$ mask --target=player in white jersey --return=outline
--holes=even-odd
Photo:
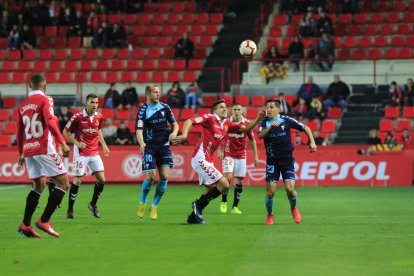
[[[65,155],[68,155],[70,150],[61,134],[57,125],[54,119],[54,107],[53,98],[45,95],[46,87],[46,77],[42,74],[34,74],[30,80],[30,86],[31,90],[26,98],[21,103],[18,108],[18,115],[17,124],[18,128],[17,141],[19,152],[19,158],[18,162],[22,167],[25,162],[30,179],[33,181],[33,188],[27,196],[23,222],[18,228],[18,232],[28,237],[40,238],[40,235],[34,231],[31,225],[31,220],[38,203],[40,196],[46,185],[44,177],[53,178],[56,185],[49,197],[48,202],[42,215],[36,224],[39,229],[53,236],[58,237],[61,235],[51,227],[50,219],[57,206],[61,203],[63,197],[69,186],[66,169],[63,164],[61,157],[57,154],[56,149],[55,141],[62,145],[62,149]]]

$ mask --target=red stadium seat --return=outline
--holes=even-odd
[[[195,114],[194,109],[190,108],[183,108],[182,110],[181,108],[181,113],[180,118],[181,120],[185,120],[195,117]]]
[[[385,24],[381,27],[380,32],[380,33],[382,36],[386,36],[394,34],[394,25],[392,24]]]
[[[139,60],[131,59],[133,60],[128,60],[127,63],[126,69],[132,71],[133,71],[141,69],[140,62],[140,60]]]
[[[103,72],[97,72],[95,71],[91,73],[90,81],[93,83],[105,83],[105,79],[104,74]]]
[[[389,119],[381,119],[379,125],[379,131],[384,132],[393,131],[394,129],[394,121]]]
[[[338,23],[341,24],[346,25],[351,24],[352,20],[352,14],[340,14],[338,18]]]
[[[255,95],[251,97],[251,106],[257,107],[261,107],[265,105],[265,96],[259,95]]]
[[[160,34],[160,27],[156,25],[151,25],[147,27],[146,32],[147,35],[155,36],[159,34]]]
[[[71,48],[78,48],[82,47],[82,44],[81,37],[69,37],[68,42],[68,47]]]
[[[103,49],[101,53],[101,58],[104,59],[113,59],[115,55],[115,53],[114,49],[109,49],[105,48],[107,49]]]
[[[269,31],[269,36],[272,37],[278,37],[282,36],[282,28],[277,26],[272,26]]]
[[[406,10],[406,6],[405,1],[394,1],[393,11],[394,10],[396,12],[401,12]]]
[[[119,77],[119,72],[117,71],[115,72],[107,71],[105,75],[105,83],[110,83],[119,82],[120,78]]]
[[[345,37],[343,41],[343,45],[342,46],[346,48],[354,48],[355,46],[355,38],[353,37]]]
[[[382,36],[377,36],[379,37],[375,37],[374,44],[375,47],[379,47],[382,48],[387,46],[388,44],[387,38]]]
[[[336,131],[336,121],[334,120],[325,120],[323,121],[322,122],[320,132],[329,133]]]
[[[370,36],[376,35],[378,33],[378,29],[376,25],[367,25],[365,28],[365,35]]]
[[[80,70],[83,71],[92,71],[94,68],[93,62],[91,61],[85,60],[80,63]]]
[[[126,14],[124,18],[123,23],[126,25],[134,25],[136,23],[137,19],[136,14]]]
[[[183,70],[187,67],[186,66],[185,60],[181,59],[175,59],[173,62],[173,68],[176,70]]]
[[[174,71],[169,71],[167,74],[167,82],[172,82],[179,81],[177,82],[181,81],[181,76],[180,72]]]
[[[57,83],[58,81],[57,77],[56,76],[56,72],[47,72],[45,75],[46,79],[48,83]]]
[[[192,59],[189,61],[189,65],[188,69],[193,70],[200,70],[202,67],[202,60],[198,59]]]
[[[409,24],[399,24],[397,30],[397,34],[400,35],[407,35],[411,34],[412,30],[412,26]]]
[[[7,53],[7,59],[10,60],[20,60],[21,58],[21,51],[19,50],[9,50]]]
[[[380,49],[369,49],[368,59],[372,60],[381,59],[382,57],[382,50]]]
[[[123,71],[122,73],[121,71],[121,82],[125,82],[129,81],[134,82],[136,81],[136,72]]]
[[[285,15],[275,15],[273,20],[274,26],[281,26],[287,24],[288,20],[287,16]]]
[[[163,25],[161,30],[160,33],[162,35],[170,36],[174,34],[175,34],[175,26],[173,25]]]
[[[58,30],[57,31],[57,26],[46,26],[44,29],[44,35],[46,36],[53,37],[57,36]]]
[[[76,74],[69,72],[60,72],[62,73],[58,73],[59,77],[59,80],[57,80],[61,83],[72,83],[74,80],[74,75]]]
[[[17,121],[18,113],[18,109],[13,109],[12,111],[11,118],[9,118],[13,121]]]
[[[209,14],[207,13],[199,13],[198,15],[197,13],[196,19],[196,23],[199,24],[208,24],[209,20]]]
[[[148,72],[141,71],[137,73],[137,82],[141,83],[145,83],[149,82],[150,78],[149,77],[149,72]]]
[[[85,58],[89,60],[94,60],[98,59],[99,54],[99,50],[97,49],[88,48],[87,50],[86,48]]]
[[[107,71],[109,68],[109,64],[108,60],[98,60],[97,62],[96,60],[96,65],[95,69],[99,71]]]
[[[233,97],[231,96],[221,96],[223,97],[219,97],[224,100],[225,100],[226,105],[229,107],[233,105]]]
[[[337,107],[332,107],[328,109],[327,114],[327,118],[333,119],[337,119],[341,118],[342,114],[342,112],[341,108]]]
[[[357,24],[366,24],[368,21],[368,17],[367,13],[358,13],[354,15],[354,23]]]
[[[338,58],[346,60],[349,60],[351,57],[351,53],[349,49],[339,49],[338,52]]]
[[[197,107],[197,116],[202,116],[206,114],[210,114],[211,113],[211,109],[209,108],[203,108],[199,107],[198,109]]]
[[[213,45],[213,37],[211,36],[202,36],[200,39],[200,46],[209,47]]]
[[[371,13],[370,22],[373,24],[380,24],[384,22],[384,14],[382,13],[373,13],[372,15]]]
[[[24,60],[32,60],[36,59],[37,53],[37,51],[33,49],[25,49],[27,50],[23,50],[23,56]]]
[[[306,122],[306,126],[308,126],[312,131],[315,130],[319,130],[320,127],[319,122],[320,121],[314,120]]]
[[[248,107],[246,109],[246,118],[249,119],[254,119],[258,116],[259,112],[259,109],[258,108]]]
[[[402,110],[402,117],[405,118],[414,118],[414,107],[406,106],[404,106]]]
[[[78,61],[66,61],[64,64],[65,71],[73,72],[78,71]],[[88,62],[83,61],[82,64],[85,63],[85,65],[90,65],[85,67],[86,70],[91,70],[92,66],[91,62],[88,61]],[[52,64],[52,63],[53,62],[49,63]],[[57,64],[56,66],[58,66]],[[51,72],[51,69],[50,70]]]
[[[9,83],[10,79],[10,76],[8,72],[0,72],[0,83],[4,84],[5,83]]]
[[[197,79],[197,75],[196,72],[192,71],[188,71],[183,73],[183,81],[186,82],[191,82]]]
[[[411,2],[410,0],[408,7],[408,8],[410,11],[414,11],[414,2]]]
[[[180,113],[180,109],[178,108],[171,108],[171,110],[176,120],[179,119]]]
[[[0,146],[11,146],[11,137],[8,135],[0,135]]]
[[[384,116],[385,118],[394,119],[399,117],[399,108],[397,107],[385,107],[385,114]]]
[[[16,62],[14,61],[4,61],[2,66],[2,70],[7,72],[10,71],[15,71],[16,69]]]
[[[171,25],[178,25],[180,23],[181,19],[181,15],[173,13],[169,13],[167,16],[166,23],[170,24]],[[164,27],[169,25],[165,25],[162,27]]]
[[[354,49],[352,53],[352,58],[356,60],[365,60],[367,58],[366,55],[366,50],[364,49]]]
[[[124,60],[112,60],[110,69],[113,71],[120,71],[125,70],[125,65]]]
[[[144,49],[140,48],[136,49],[133,49],[132,54],[132,58],[135,59],[142,59],[144,57],[145,53]]]
[[[147,37],[143,37],[142,42],[142,46],[145,47],[152,47],[154,44],[154,37],[149,37],[145,36]]]
[[[391,38],[391,43],[390,43],[392,47],[404,47],[406,43],[405,38],[404,36],[393,36],[392,40]]]
[[[370,48],[372,44],[371,37],[361,37],[358,42],[358,46],[364,48]]]
[[[144,35],[145,33],[146,28],[142,25],[135,25],[134,27],[133,25],[132,33],[134,36],[138,36],[139,37]]]
[[[47,71],[47,62],[45,61],[41,61],[37,60],[39,61],[34,62],[33,72],[39,73],[40,71],[41,73]]]
[[[397,129],[395,130],[400,131],[404,131],[402,130],[406,129],[410,130],[411,128],[411,120],[409,119],[401,119],[397,121]]]
[[[398,57],[398,50],[394,48],[388,48],[387,50],[386,48],[385,54],[385,58],[388,59],[397,59]]]
[[[152,74],[152,81],[155,82],[161,82],[165,81],[165,78],[164,71],[153,71]]]
[[[218,100],[218,97],[216,96],[204,96],[203,99],[203,105],[207,107],[211,107],[214,102]]]
[[[12,97],[8,96],[9,97],[3,97],[3,103],[2,108],[12,108],[16,107],[17,102],[16,97]]]
[[[172,7],[172,12],[175,13],[181,13],[185,11],[185,3],[183,2],[173,2],[171,3]]]
[[[202,25],[193,25],[191,26],[191,30],[190,34],[193,35],[200,35],[204,34],[205,30],[204,26]]]
[[[363,32],[362,27],[359,25],[351,25],[350,27],[349,25],[349,30],[348,34],[351,36],[358,36],[362,34]]]
[[[156,59],[160,58],[161,56],[161,49],[159,48],[150,48],[148,51],[147,58]]]
[[[165,21],[165,19],[163,15],[164,14],[158,14],[157,16],[153,16],[152,20],[151,21],[152,24],[161,25],[163,25]]]
[[[27,79],[26,73],[13,73],[12,82],[13,83],[27,83],[28,80]]]
[[[398,58],[401,59],[412,59],[413,57],[413,50],[410,48],[402,48],[398,50]]]
[[[121,22],[121,15],[119,14],[112,14],[108,15],[108,21],[109,25],[118,24]]]
[[[194,21],[194,14],[191,13],[187,13],[183,15],[182,18],[182,24],[184,25],[188,25],[193,23]]]
[[[4,109],[0,109],[0,121],[8,121],[9,119],[9,111]]]
[[[70,59],[73,60],[79,60],[83,59],[83,49],[71,49],[70,52]]]
[[[115,113],[113,108],[102,108],[101,110],[101,114],[102,114],[104,118],[109,118],[114,119],[115,117]]]
[[[52,59],[52,50],[48,49],[40,49],[39,52],[39,59],[42,60],[48,60]]]
[[[389,13],[385,18],[385,20],[386,22],[391,24],[395,24],[400,22],[400,14],[398,13]]]
[[[68,54],[66,49],[56,49],[54,53],[54,59],[52,60],[66,60],[68,58]],[[79,57],[78,59],[80,59]]]
[[[26,61],[20,61],[18,64],[18,71],[24,72],[31,71],[32,66],[32,62]]]
[[[142,65],[142,69],[145,70],[155,70],[157,68],[156,64],[156,60],[143,60]]]
[[[116,56],[117,59],[129,59],[130,55],[130,51],[127,49],[118,49]]]
[[[119,109],[116,114],[116,120],[129,120],[131,116],[131,111],[128,109]]]
[[[247,107],[249,104],[250,99],[249,96],[245,95],[240,95],[235,97],[235,103],[237,103],[243,106]]]

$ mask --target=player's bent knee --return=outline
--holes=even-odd
[[[67,175],[62,175],[54,178],[54,179],[56,186],[66,191],[69,189],[69,183]]]

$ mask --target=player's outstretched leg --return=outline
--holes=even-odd
[[[89,210],[90,210],[95,218],[100,218],[100,214],[96,205],[99,198],[104,188],[104,183],[102,183],[96,182],[95,186],[94,187],[94,191],[91,202],[88,205]]]
[[[160,201],[162,197],[166,190],[168,184],[168,180],[164,179],[160,179],[157,184],[155,193],[153,201],[151,207],[150,214],[150,218],[154,220],[158,219],[157,218],[157,208]]]
[[[275,224],[274,223],[274,216],[273,212],[274,196],[276,187],[276,183],[274,182],[269,181],[267,182],[266,183],[266,189],[265,204],[267,215],[265,223],[269,225]]]
[[[243,189],[243,187],[241,183],[235,185],[234,196],[233,206],[232,207],[231,214],[242,214],[241,210],[238,207],[239,202],[242,195]]]
[[[41,192],[37,191],[36,191],[34,187],[29,193],[26,199],[26,204],[25,208],[23,221],[18,228],[18,232],[21,234],[25,235],[27,237],[31,237],[40,238],[40,235],[34,231],[31,225],[31,221],[33,214],[35,211],[39,201],[40,195],[41,197]]]
[[[52,192],[55,187],[55,184],[53,178],[49,178],[47,182],[47,184],[49,192],[49,198]],[[59,204],[57,207],[58,209],[62,207]]]
[[[72,219],[75,218],[74,213],[74,204],[77,198],[79,187],[80,187],[79,184],[72,183],[69,194],[68,203],[67,217],[68,219]]]
[[[289,202],[290,202],[291,210],[292,215],[295,222],[295,223],[299,224],[300,223],[302,218],[301,217],[300,213],[296,205],[297,197],[297,193],[294,188],[294,182],[292,181],[286,181],[285,184],[285,188]]]
[[[145,213],[146,204],[149,192],[150,192],[154,179],[148,179],[148,178],[144,180],[142,184],[142,188],[141,193],[139,206],[137,212],[137,216],[141,218],[144,217]]]

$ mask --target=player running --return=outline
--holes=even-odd
[[[28,97],[21,102],[18,108],[18,113],[17,124],[18,128],[17,139],[17,144],[19,151],[19,158],[18,163],[21,167],[25,162],[29,177],[33,182],[33,188],[29,193],[26,199],[26,203],[23,221],[19,227],[18,232],[28,237],[40,238],[39,234],[35,232],[31,225],[31,220],[34,212],[37,206],[41,195],[46,185],[44,177],[53,178],[56,185],[49,197],[47,204],[43,213],[36,223],[37,228],[53,236],[58,237],[61,235],[51,227],[50,219],[56,208],[61,202],[69,186],[66,170],[61,158],[56,151],[55,138],[57,143],[61,144],[64,155],[67,156],[70,150],[61,134],[57,125],[54,119],[54,105],[53,98],[45,95],[47,85],[45,76],[42,74],[33,74],[30,80],[30,91]]]
[[[219,147],[217,151],[220,159],[223,159],[222,163],[223,171],[225,177],[230,184],[234,172],[235,179],[235,184],[234,199],[231,214],[242,214],[238,206],[243,190],[243,185],[242,183],[243,179],[246,175],[246,143],[247,137],[251,143],[254,155],[254,165],[258,165],[258,156],[257,147],[253,132],[252,130],[245,133],[241,133],[238,131],[229,131],[226,140],[225,138],[224,154]],[[229,120],[237,124],[248,125],[250,121],[242,117],[243,108],[239,103],[235,103],[232,108],[232,116]],[[222,194],[222,201],[220,205],[220,213],[227,213],[227,194]]]
[[[157,208],[160,201],[167,188],[168,178],[170,170],[173,166],[172,154],[170,148],[170,141],[176,138],[179,127],[170,108],[167,104],[159,102],[160,94],[160,88],[155,84],[146,86],[145,93],[147,97],[147,102],[142,106],[138,112],[136,120],[136,135],[142,154],[142,172],[146,174],[146,178],[143,182],[139,206],[137,212],[137,216],[141,218],[145,215],[146,204],[149,192],[156,176],[156,168],[158,168],[159,176],[159,180],[157,184],[155,193],[150,210],[150,218],[156,220],[158,216],[157,212]],[[172,133],[168,124],[172,125]]]
[[[295,184],[295,176],[293,152],[294,148],[291,140],[290,129],[293,128],[306,133],[309,138],[309,144],[310,152],[316,152],[317,148],[311,130],[307,126],[288,116],[279,114],[280,110],[280,101],[276,99],[269,99],[266,103],[267,118],[262,121],[260,125],[258,137],[264,140],[267,158],[266,171],[266,189],[265,204],[267,212],[266,224],[273,224],[274,220],[273,207],[273,200],[278,180],[281,174],[284,181],[284,185],[290,204],[292,213],[294,220],[297,224],[301,222],[301,216],[297,207],[296,208],[297,194],[294,188]]]
[[[219,100],[212,104],[213,114],[207,114],[202,117],[196,117],[186,120],[183,127],[182,134],[173,141],[174,144],[179,144],[185,141],[192,125],[200,125],[203,129],[203,139],[201,144],[195,150],[191,161],[192,167],[197,173],[199,177],[199,184],[206,186],[206,193],[192,203],[193,212],[187,218],[188,224],[205,224],[202,214],[203,209],[208,205],[210,201],[216,198],[221,194],[226,194],[229,187],[229,181],[214,167],[213,160],[213,155],[219,146],[223,139],[227,136],[228,132],[240,132],[244,133],[249,131],[257,125],[260,119],[266,118],[263,110],[254,121],[247,125],[237,124],[227,119],[227,107],[224,100]]]
[[[67,218],[74,219],[74,205],[82,179],[85,174],[86,165],[96,177],[96,181],[92,198],[88,206],[95,218],[100,218],[100,214],[96,205],[99,197],[103,191],[105,182],[104,170],[104,166],[98,150],[98,141],[101,143],[105,156],[109,156],[109,150],[103,137],[101,130],[104,120],[103,115],[97,112],[98,104],[98,96],[95,94],[88,94],[86,98],[86,106],[84,110],[73,115],[65,127],[63,133],[68,140],[74,144],[73,169],[73,181],[71,186],[67,214]],[[72,133],[76,134],[73,137]]]

